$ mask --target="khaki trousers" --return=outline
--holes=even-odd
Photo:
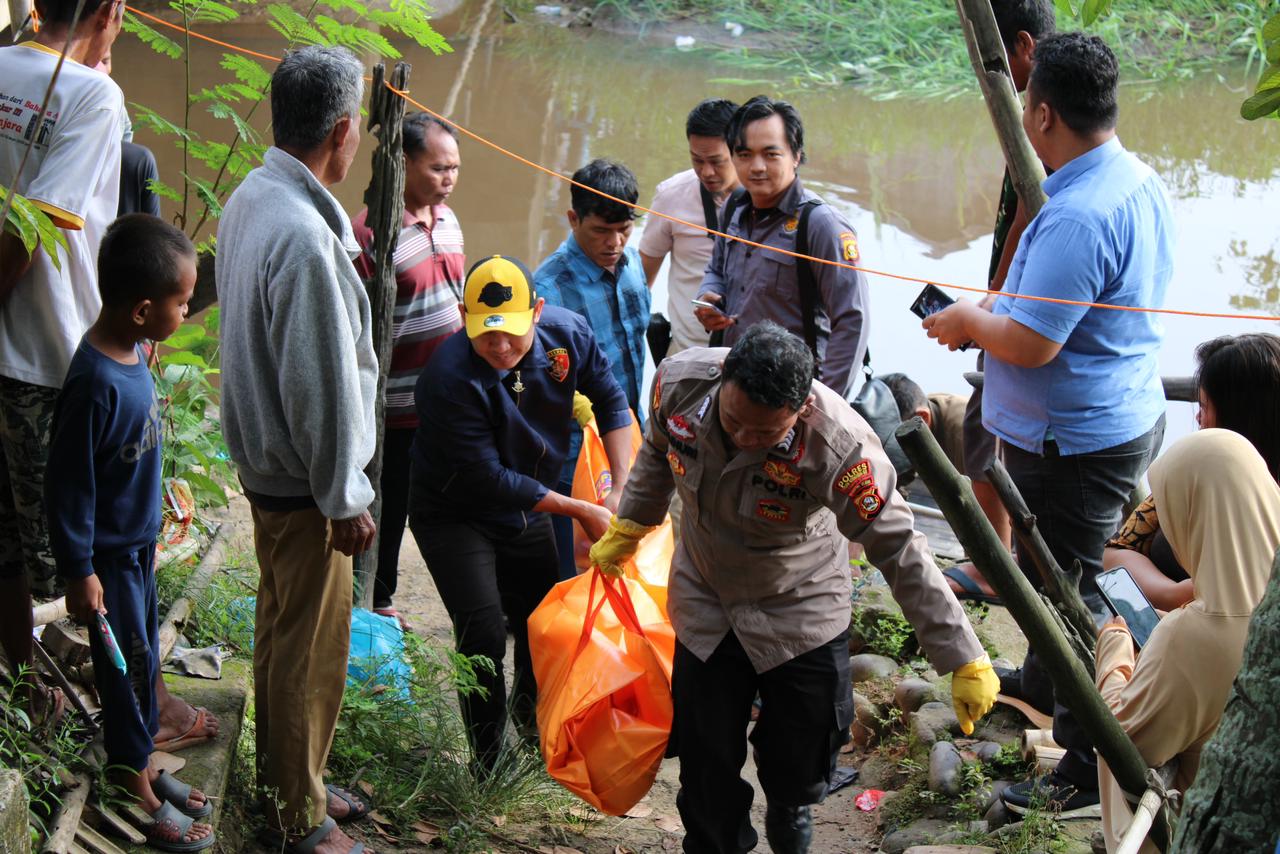
[[[325,821],[327,800],[323,776],[343,696],[349,650],[352,603],[352,560],[329,547],[329,523],[317,508],[273,513],[253,507],[255,545],[261,573],[256,606],[254,668],[257,764],[259,786],[266,803],[269,823],[288,830],[308,830]]]

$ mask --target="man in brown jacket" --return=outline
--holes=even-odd
[[[966,732],[992,705],[999,683],[957,601],[934,564],[904,500],[895,491],[895,472],[871,429],[836,392],[813,380],[813,356],[800,338],[767,321],[748,330],[732,349],[692,349],[663,362],[655,382],[647,434],[610,529],[591,551],[593,563],[612,576],[645,533],[662,520],[674,489],[685,506],[670,578],[668,607],[677,637],[672,683],[675,711],[672,739],[681,761],[678,806],[686,829],[685,852],[746,852],[759,840],[748,819],[753,790],[741,777],[752,700],[759,692],[763,708],[751,737],[767,802],[766,835],[773,852],[805,853],[811,836],[810,805],[822,800],[853,717],[848,648],[851,584],[843,538],[858,540],[887,580],[938,673],[953,672],[953,703]]]

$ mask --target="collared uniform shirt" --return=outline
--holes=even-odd
[[[714,246],[714,237],[704,230],[656,216],[649,216],[639,242],[640,252],[654,259],[669,255],[667,316],[672,325],[672,341],[667,355],[673,355],[691,347],[707,345],[709,334],[695,317],[691,301],[700,291],[702,280]],[[651,207],[654,212],[666,214],[687,222],[701,224],[705,222],[701,184],[694,170],[688,169],[673,176],[658,184]]]
[[[895,489],[896,475],[872,430],[838,394],[815,381],[816,403],[781,444],[769,450],[731,453],[719,424],[720,367],[727,350],[695,348],[664,361],[655,383],[651,416],[642,446],[625,488],[617,516],[651,526],[661,522],[674,489],[684,506],[671,570],[668,609],[680,642],[705,662],[729,630],[737,635],[758,673],[767,671],[831,640],[850,625],[851,581],[844,536],[862,543],[871,562],[884,574],[934,667],[943,674],[979,657],[983,651],[960,606],[930,556],[924,537],[913,529],[912,513]]]
[[[601,433],[630,425],[630,412],[605,357],[583,317],[555,306],[545,306],[531,348],[515,369],[501,374],[476,354],[464,329],[446,340],[420,375],[415,394],[420,422],[412,447],[414,494],[427,497],[440,517],[508,526],[518,532],[526,526],[528,512],[557,484],[569,442],[573,393],[578,390],[591,400]]]
[[[455,214],[446,204],[433,206],[434,223],[430,227],[406,211],[392,260],[395,267],[397,292],[392,332],[393,346],[390,369],[386,385],[386,425],[394,429],[414,428],[419,424],[414,402],[414,389],[420,372],[443,341],[463,327],[459,306],[466,269],[463,234]],[[366,208],[352,221],[353,229],[362,250],[355,263],[358,271],[367,282],[373,275],[372,243],[373,235],[366,222],[368,213]]]
[[[983,425],[996,436],[1030,453],[1042,453],[1045,440],[1052,437],[1063,455],[1092,453],[1133,440],[1151,429],[1166,407],[1156,358],[1165,332],[1157,314],[1004,297],[995,301],[992,313],[1009,317],[1063,347],[1053,360],[1039,368],[1017,367],[987,354],[983,395]],[[1174,225],[1168,199],[1159,175],[1112,139],[1064,165],[1043,183],[1049,200],[1025,230],[1012,261],[1004,290],[1008,292],[1111,305],[1156,308],[1162,306],[1173,268]]]
[[[545,298],[548,304],[565,308],[584,317],[612,367],[613,374],[629,405],[643,424],[641,397],[646,344],[645,336],[650,314],[650,293],[637,250],[628,246],[617,263],[615,273],[611,273],[586,257],[571,233],[555,252],[540,265],[534,275],[534,286],[538,296]],[[574,463],[581,445],[581,431],[575,423],[572,428],[570,446],[563,475],[565,480],[572,481]]]
[[[793,256],[749,246],[736,241],[717,239],[699,292],[721,295],[725,311],[738,321],[725,330],[724,344],[731,347],[746,330],[761,320],[773,320],[803,338],[804,328],[796,263],[810,263],[819,298],[816,323],[820,381],[843,396],[851,397],[866,350],[869,331],[869,297],[866,277],[860,272],[833,265],[799,261]],[[772,210],[755,210],[747,196],[735,209],[725,234],[795,252],[799,205],[818,196],[804,188],[798,177]],[[811,211],[808,225],[810,255],[857,265],[861,257],[854,228],[829,204],[821,204]]]

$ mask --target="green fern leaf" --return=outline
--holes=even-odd
[[[163,35],[133,16],[127,16],[122,25],[122,29],[133,34],[142,42],[156,52],[172,59],[180,59],[183,54],[183,47],[173,40]]]

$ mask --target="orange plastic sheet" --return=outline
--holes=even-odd
[[[606,814],[622,815],[649,791],[665,751],[672,721],[670,682],[675,636],[665,614],[635,579],[606,580],[597,569],[556,584],[528,619],[529,641],[538,691],[537,717],[542,751],[549,774],[566,788]]]
[[[623,566],[626,576],[639,582],[665,613],[669,572],[674,549],[673,523],[668,515],[659,527],[640,542],[635,558]],[[612,489],[612,475],[609,461],[594,420],[583,431],[583,442],[574,473],[571,494],[573,498],[602,505],[605,495]],[[580,572],[585,572],[590,566],[588,553],[592,543],[576,520],[574,526],[575,562]],[[631,427],[632,462],[644,439],[633,415]]]

